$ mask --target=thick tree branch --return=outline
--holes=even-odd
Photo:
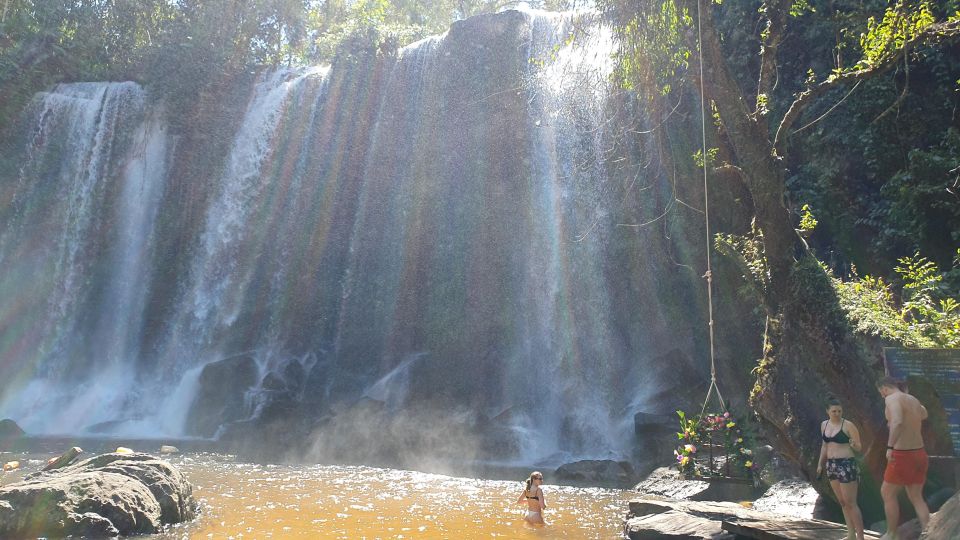
[[[780,145],[787,135],[789,130],[806,108],[818,98],[827,92],[839,86],[876,77],[887,72],[899,62],[914,48],[925,45],[933,45],[943,41],[960,35],[960,19],[931,25],[922,32],[909,40],[901,47],[877,63],[866,68],[846,72],[836,75],[832,75],[822,82],[800,93],[791,105],[781,121],[776,133],[773,144],[775,152],[779,155]]]
[[[753,202],[758,227],[763,232],[765,255],[770,273],[770,285],[764,302],[775,313],[780,302],[788,297],[789,275],[794,262],[794,255],[800,245],[799,238],[791,224],[791,218],[783,199],[786,190],[783,165],[774,153],[768,130],[759,123],[731,71],[722,48],[711,7],[708,3],[699,11],[702,34],[701,53],[704,67],[702,83],[709,99],[715,103],[733,153],[731,163],[739,167]],[[690,49],[697,52],[695,40]],[[691,11],[696,10],[697,5],[690,5]]]

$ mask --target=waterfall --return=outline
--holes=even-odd
[[[602,247],[609,242],[608,212],[603,195],[610,182],[604,164],[611,152],[609,140],[605,140],[608,110],[606,101],[613,67],[612,32],[597,22],[594,14],[559,14],[530,11],[526,95],[529,105],[527,121],[531,136],[531,174],[536,183],[526,218],[534,238],[526,247],[525,300],[529,306],[525,320],[525,352],[532,361],[522,368],[535,376],[528,378],[531,384],[546,384],[548,390],[537,395],[540,416],[554,421],[541,425],[542,439],[554,443],[568,436],[573,450],[592,452],[621,447],[630,439],[610,426],[613,420],[605,392],[624,371],[606,368],[606,361],[626,353],[614,334],[608,286],[604,276]],[[541,454],[561,449],[546,447]],[[548,363],[535,361],[544,358],[554,359]]]
[[[271,245],[289,238],[289,221],[284,223],[282,214],[288,210],[283,200],[278,200],[279,180],[270,174],[270,161],[276,159],[278,132],[286,111],[293,110],[312,116],[318,93],[322,95],[326,71],[323,67],[297,70],[281,70],[263,75],[258,82],[228,156],[224,172],[217,183],[219,190],[206,214],[206,222],[193,265],[185,298],[177,314],[170,346],[176,356],[168,361],[176,363],[178,358],[216,358],[233,351],[217,350],[225,343],[217,341],[218,335],[229,331],[241,315],[244,297],[256,275],[263,272],[270,276],[272,297],[277,297],[276,282],[283,279],[285,257],[276,252],[270,253]],[[288,188],[295,194],[299,185]],[[270,336],[261,336],[266,342]]]
[[[667,308],[698,278],[673,271],[664,254],[664,240],[617,228],[626,212],[623,174],[610,165],[625,159],[611,132],[625,121],[610,103],[613,39],[596,15],[513,10],[457,22],[446,32],[386,54],[341,54],[331,66],[270,70],[230,95],[247,95],[245,103],[229,103],[235,118],[213,127],[186,124],[186,133],[171,134],[164,119],[172,114],[134,83],[76,83],[41,93],[24,113],[18,134],[23,166],[14,175],[0,176],[5,203],[0,209],[3,312],[1,415],[13,417],[32,433],[92,431],[127,434],[212,436],[212,430],[191,421],[197,405],[222,399],[222,424],[264,412],[273,401],[300,404],[299,413],[321,416],[364,400],[382,402],[389,414],[427,404],[515,437],[525,457],[594,456],[626,451],[631,435],[629,422],[650,385],[643,372],[653,359],[677,349],[680,357],[693,355],[697,344],[674,333],[699,319]],[[243,387],[212,390],[203,369],[232,363],[245,368]],[[189,221],[176,222],[184,191],[198,194]],[[662,170],[631,172],[654,186],[664,182]],[[199,163],[197,176],[184,181],[182,163]],[[187,136],[206,128],[223,139]]]
[[[0,260],[7,270],[1,286],[21,307],[15,315],[30,327],[5,345],[4,358],[17,359],[17,368],[10,375],[24,390],[11,394],[16,385],[7,386],[2,409],[33,432],[67,432],[81,426],[117,419],[117,412],[128,409],[127,396],[135,381],[145,295],[152,269],[150,237],[163,187],[168,148],[164,125],[158,114],[146,115],[144,90],[132,83],[78,83],[61,85],[36,97],[25,116],[36,120],[26,150],[26,157],[17,177],[12,214],[0,245]]]

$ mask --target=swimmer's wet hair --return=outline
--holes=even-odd
[[[893,377],[889,376],[884,376],[877,381],[877,388],[885,387],[889,387],[897,389],[900,389],[901,382]]]
[[[530,475],[525,482],[525,490],[529,492],[532,485],[533,479],[536,477],[542,479],[542,473],[538,471],[533,471]]]

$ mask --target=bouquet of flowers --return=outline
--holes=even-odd
[[[756,466],[751,447],[739,421],[728,412],[703,414],[699,417],[688,418],[684,411],[677,411],[680,421],[681,430],[677,434],[680,444],[675,450],[678,470],[684,477],[720,475],[720,464],[721,458],[729,476],[751,476]],[[702,448],[706,445],[717,446],[717,442],[721,442],[724,456],[713,456],[713,460],[701,458],[698,465],[698,445]]]

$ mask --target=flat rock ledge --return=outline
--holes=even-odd
[[[824,513],[820,510],[821,498],[813,486],[808,482],[796,479],[780,481],[772,486],[758,499],[753,502],[752,509],[787,517],[802,519],[815,519]]]
[[[701,540],[732,540],[739,537],[770,538],[784,538],[828,540],[846,538],[846,530],[843,525],[820,520],[808,519],[802,520],[750,509],[736,503],[724,502],[660,500],[648,498],[632,500],[629,504],[630,512],[624,527],[624,534],[631,540],[646,539]],[[878,534],[871,532],[866,535],[870,540],[879,538]],[[778,531],[789,531],[790,536],[780,536]]]
[[[739,501],[755,499],[759,494],[754,486],[748,483],[729,481],[716,481],[710,482],[703,480],[681,478],[677,471],[668,467],[660,467],[651,472],[646,479],[634,486],[634,490],[640,493],[644,497],[699,501]]]
[[[927,528],[923,532],[921,539],[926,540],[955,539],[960,538],[960,492],[957,492],[944,504],[940,508],[936,513],[932,515]]]
[[[20,482],[0,488],[0,538],[60,538],[73,535],[91,538],[106,538],[124,535],[157,533],[166,525],[186,521],[194,518],[196,506],[192,496],[192,486],[180,472],[167,462],[143,453],[111,453],[93,457],[57,470],[33,473]]]

